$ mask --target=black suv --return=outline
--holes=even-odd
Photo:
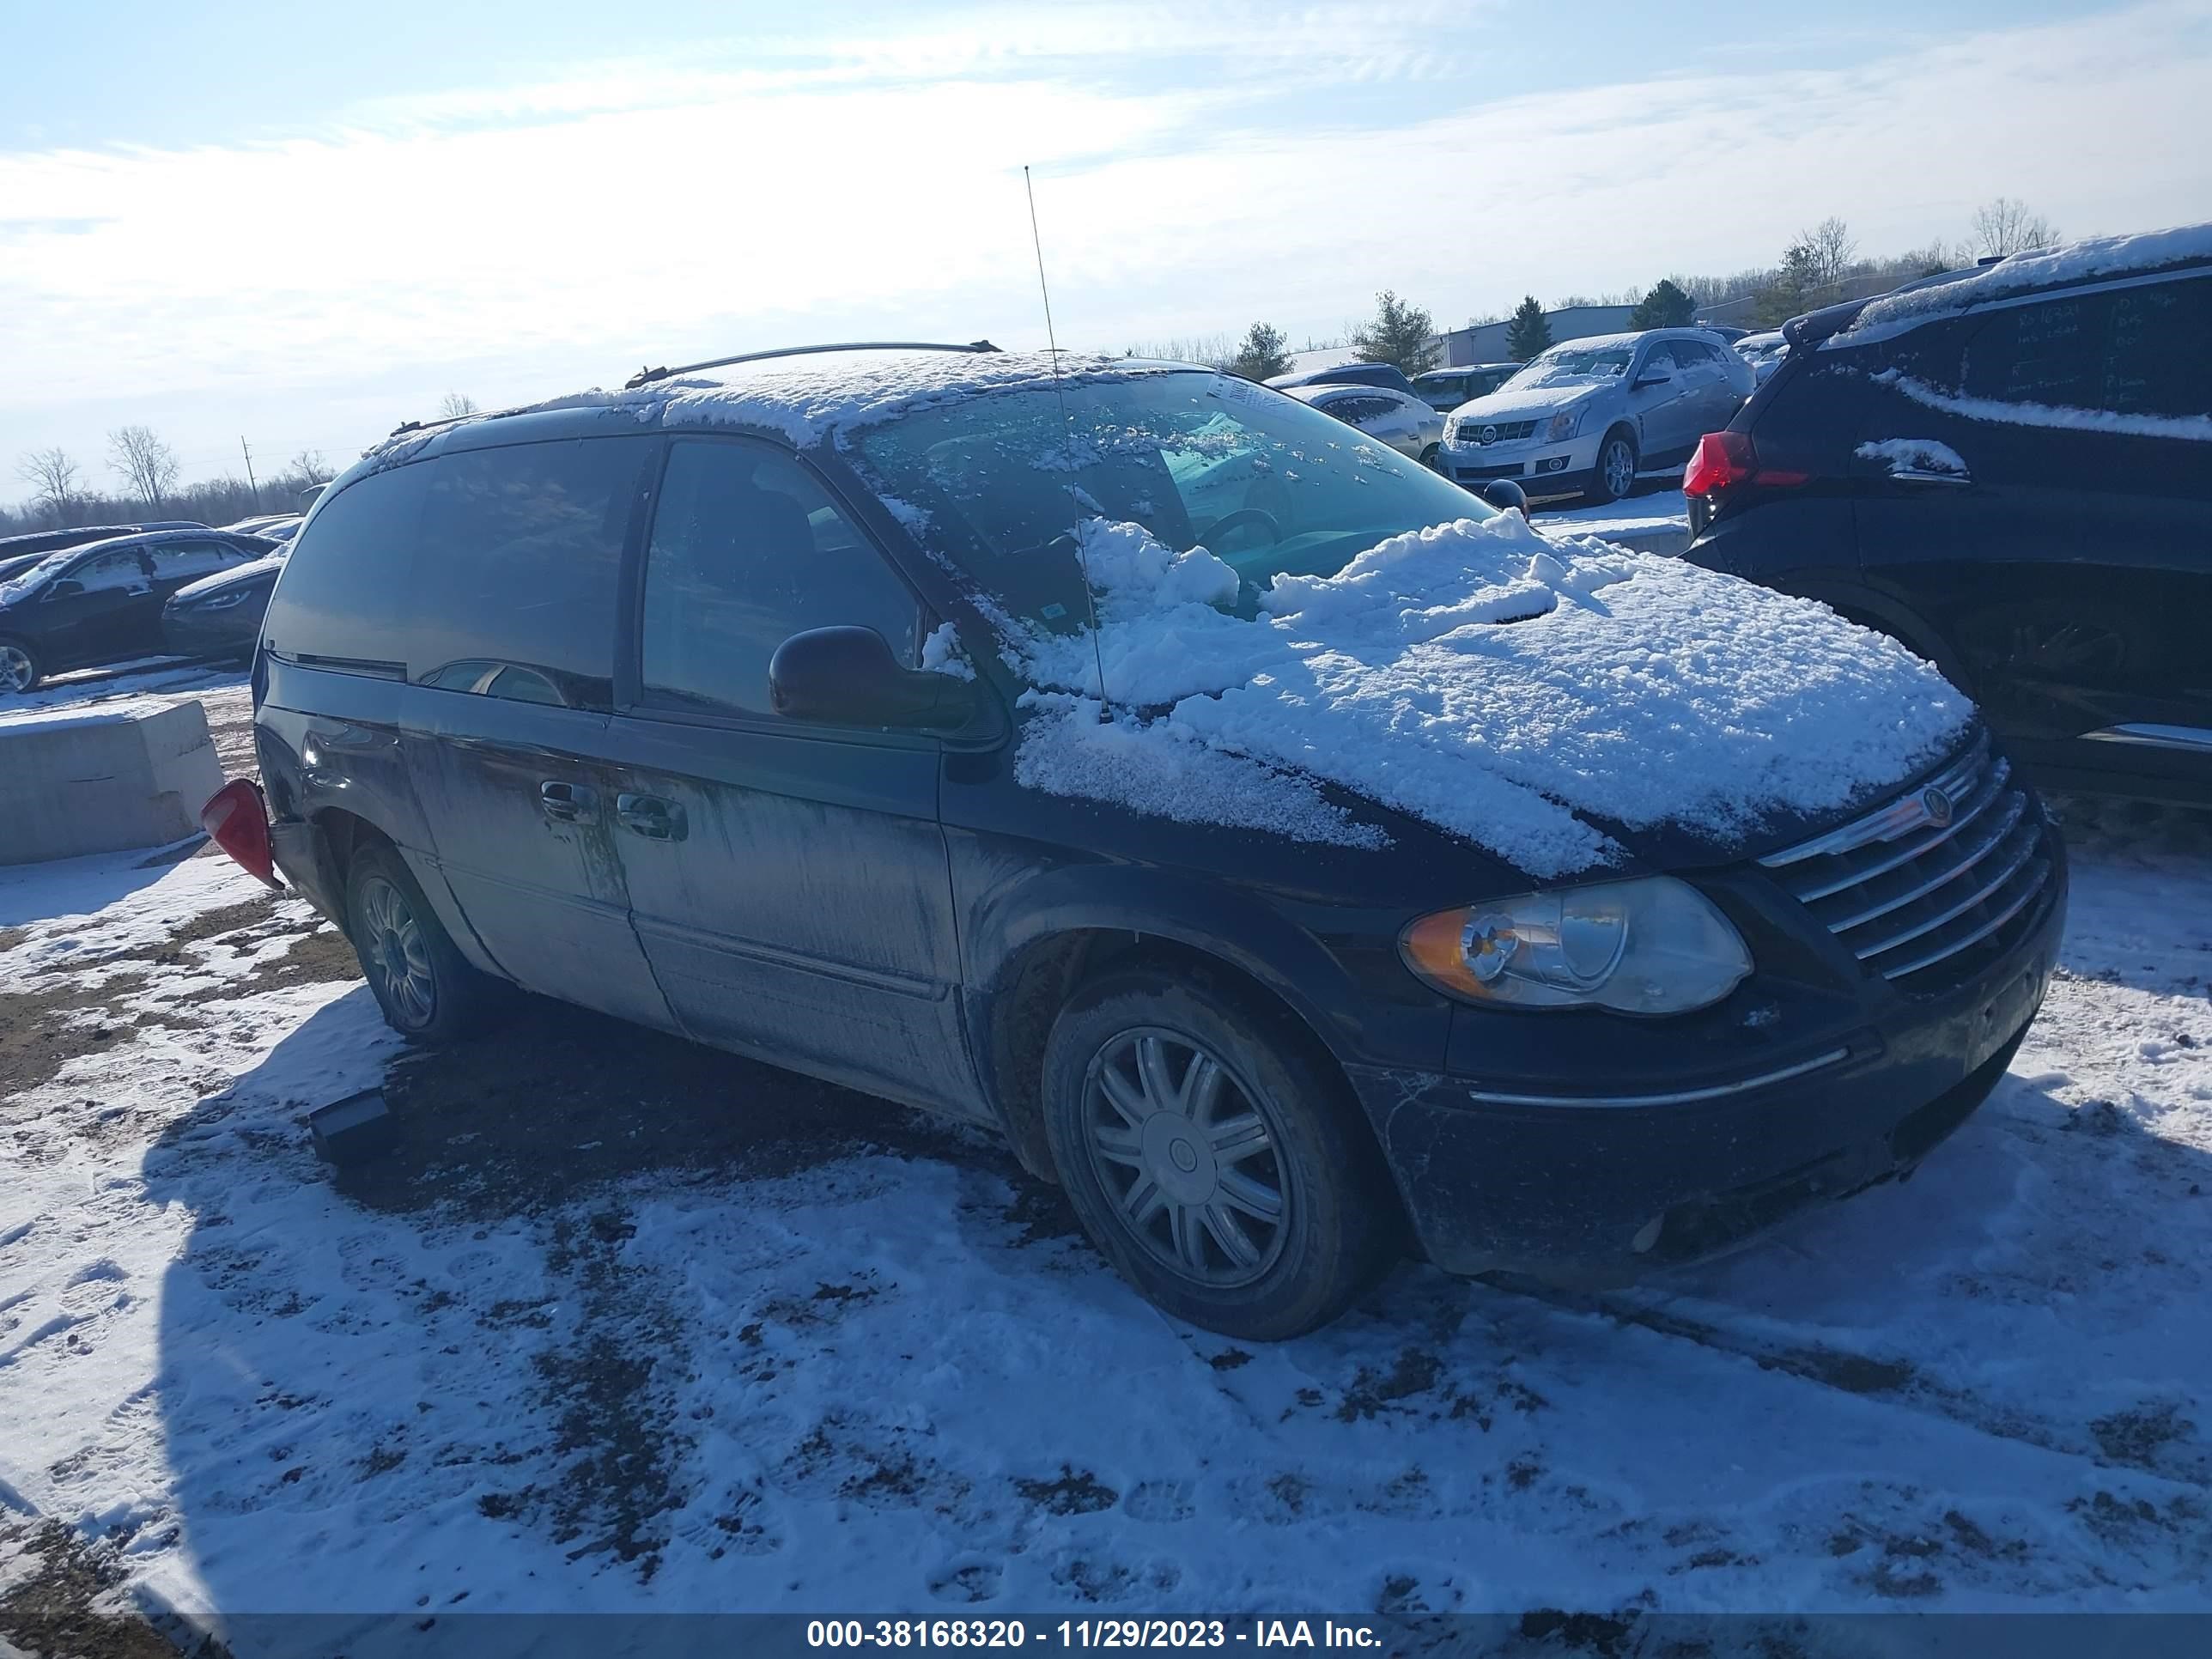
[[[265,556],[277,544],[264,538],[199,527],[122,536],[51,552],[0,583],[0,693],[28,691],[49,673],[117,663],[163,653],[163,605],[179,590],[209,575],[231,570]]]
[[[632,388],[400,433],[328,486],[278,575],[254,670],[261,784],[228,783],[202,815],[216,841],[265,881],[283,874],[348,933],[388,1022],[432,1041],[465,1030],[505,982],[999,1129],[1124,1274],[1178,1316],[1243,1338],[1283,1338],[1334,1317],[1412,1237],[1444,1268],[1605,1280],[1711,1252],[1792,1211],[1906,1170],[1974,1109],[2002,1072],[2046,988],[2065,906],[2063,853],[1964,702],[1922,663],[1780,597],[1657,557],[1561,547],[1291,398],[1199,368],[956,349],[820,349],[642,375]],[[1298,594],[1315,628],[1416,629],[1397,690],[1269,617]],[[1543,727],[1425,750],[1410,736],[1526,696]],[[1539,770],[1589,743],[1588,785],[1512,783],[1483,757],[1506,750]],[[1846,787],[1826,744],[1878,751],[1905,726],[1927,739]],[[1637,721],[1687,677],[1710,719]],[[1341,692],[1282,701],[1285,672],[1350,677]],[[1321,718],[1381,721],[1369,739],[1307,743]],[[1814,710],[1773,690],[1798,683],[1851,690]],[[1640,675],[1653,649],[1678,650],[1683,672]],[[1235,713],[1242,732],[1208,738],[1198,721]],[[1784,775],[1823,804],[1778,805]]]
[[[1819,600],[1909,645],[1975,699],[2014,757],[2044,785],[2212,804],[2212,227],[2202,227],[2021,255],[1792,320],[1786,358],[1724,434],[1709,434],[1687,471],[1695,562]]]

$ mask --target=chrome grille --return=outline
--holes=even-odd
[[[1955,761],[1894,801],[1841,828],[1759,860],[1869,969],[1911,990],[1938,990],[1979,965],[1975,945],[2002,945],[2007,927],[2028,911],[2052,875],[2041,816],[2011,780],[2009,762],[1992,757],[1984,734]]]
[[[1534,420],[1507,422],[1486,422],[1474,418],[1455,422],[1452,434],[1455,441],[1472,446],[1523,440],[1533,434],[1536,423]]]

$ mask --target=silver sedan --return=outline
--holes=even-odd
[[[1433,465],[1444,432],[1444,416],[1421,398],[1385,388],[1360,385],[1316,385],[1285,388],[1286,395],[1299,398],[1342,421],[1425,465]]]

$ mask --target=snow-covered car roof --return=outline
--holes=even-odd
[[[778,434],[797,447],[821,442],[837,433],[885,421],[912,410],[995,392],[1084,386],[1172,372],[1211,373],[1194,365],[1081,354],[885,349],[811,352],[679,373],[637,387],[610,391],[597,388],[414,431],[403,430],[368,453],[373,459],[401,459],[437,433],[522,415],[596,408],[630,411],[642,425],[708,424],[750,428]]]
[[[1973,272],[1911,286],[1868,301],[1844,327],[1830,337],[1838,345],[1864,343],[1869,338],[2024,293],[2212,261],[2212,222],[2158,231],[2090,239],[2059,246],[2016,253]]]

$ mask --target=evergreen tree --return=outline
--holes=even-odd
[[[1384,290],[1377,295],[1377,309],[1374,319],[1354,332],[1350,343],[1364,361],[1392,363],[1411,376],[1433,367],[1437,349],[1430,312],[1401,301],[1392,290]]]
[[[1668,279],[1662,279],[1648,291],[1632,313],[1630,327],[1638,330],[1688,325],[1694,320],[1696,303],[1690,295]]]
[[[1527,362],[1553,344],[1549,325],[1543,308],[1534,295],[1527,295],[1513,314],[1508,332],[1508,355],[1516,362]]]
[[[1290,363],[1286,337],[1279,331],[1262,322],[1254,322],[1229,366],[1230,372],[1258,382],[1286,372]]]

